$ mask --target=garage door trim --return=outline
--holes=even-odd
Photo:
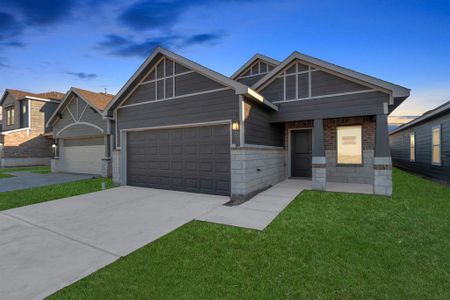
[[[197,127],[219,125],[229,125],[230,135],[229,133],[230,143],[230,148],[232,144],[232,129],[231,125],[232,121],[230,120],[222,120],[218,121],[195,123],[181,124],[161,126],[147,127],[137,128],[121,129],[120,132],[121,145],[122,145],[120,153],[120,185],[127,185],[127,132],[136,131],[142,131],[163,129],[178,128]]]

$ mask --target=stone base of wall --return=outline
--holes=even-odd
[[[2,168],[5,167],[13,167],[32,166],[49,166],[52,158],[50,157],[40,157],[18,158],[5,158],[5,157],[0,159],[0,165]]]
[[[259,192],[282,181],[287,178],[286,171],[285,157],[286,153],[283,148],[262,148],[256,147],[248,147],[236,148],[231,150],[231,201],[238,203],[248,200]]]
[[[336,150],[326,150],[326,157],[327,181],[330,182],[353,183],[368,184],[373,184],[374,176],[373,168],[374,160],[374,150],[363,150],[363,165],[359,166],[341,166],[337,165],[337,157]]]
[[[112,180],[114,184],[120,184],[120,150],[116,149],[112,151],[111,171],[112,179]]]
[[[319,157],[317,156],[312,158],[312,189],[319,190],[325,190],[326,186],[327,178],[326,161],[326,157]]]
[[[53,158],[55,159],[51,159],[51,172],[54,172],[55,173],[60,171],[60,160],[57,158]]]
[[[112,175],[112,160],[110,159],[104,158],[106,159],[102,159],[101,174],[102,177],[110,178]]]
[[[384,157],[375,157],[374,160],[374,183],[373,181],[374,194],[388,196],[392,196],[392,162],[390,157],[382,158]]]

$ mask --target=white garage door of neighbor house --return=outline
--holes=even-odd
[[[101,174],[102,158],[104,158],[105,150],[103,137],[99,137],[97,138],[71,139],[64,139],[60,155],[62,171],[72,173],[79,173],[99,175]]]

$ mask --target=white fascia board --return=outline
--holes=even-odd
[[[298,59],[306,62],[344,75],[382,88],[391,91],[393,97],[408,97],[410,94],[410,89],[373,77],[362,73],[339,66],[298,52],[294,52],[280,64],[265,76],[262,78],[251,87],[257,91],[264,83],[275,75],[279,72],[291,62],[295,59]]]
[[[270,63],[276,66],[280,64],[280,61],[274,59],[261,54],[256,54],[252,57],[243,65],[235,72],[229,77],[232,79],[236,79],[240,73],[241,73],[258,59],[269,62]]]

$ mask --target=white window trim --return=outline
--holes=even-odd
[[[409,158],[410,162],[415,162],[416,158],[416,135],[414,131],[409,133]],[[414,141],[414,145],[415,146],[411,147],[411,136],[413,136]],[[413,158],[411,158],[412,154],[411,149],[414,149],[414,153]]]
[[[442,137],[441,124],[439,124],[434,126],[433,125],[431,132],[432,136],[431,141],[431,155],[432,165],[437,166],[442,166]],[[439,144],[437,145],[433,144],[433,137],[434,131],[435,129],[439,129]],[[433,154],[434,148],[435,146],[439,146],[439,162],[435,162],[433,159]]]

